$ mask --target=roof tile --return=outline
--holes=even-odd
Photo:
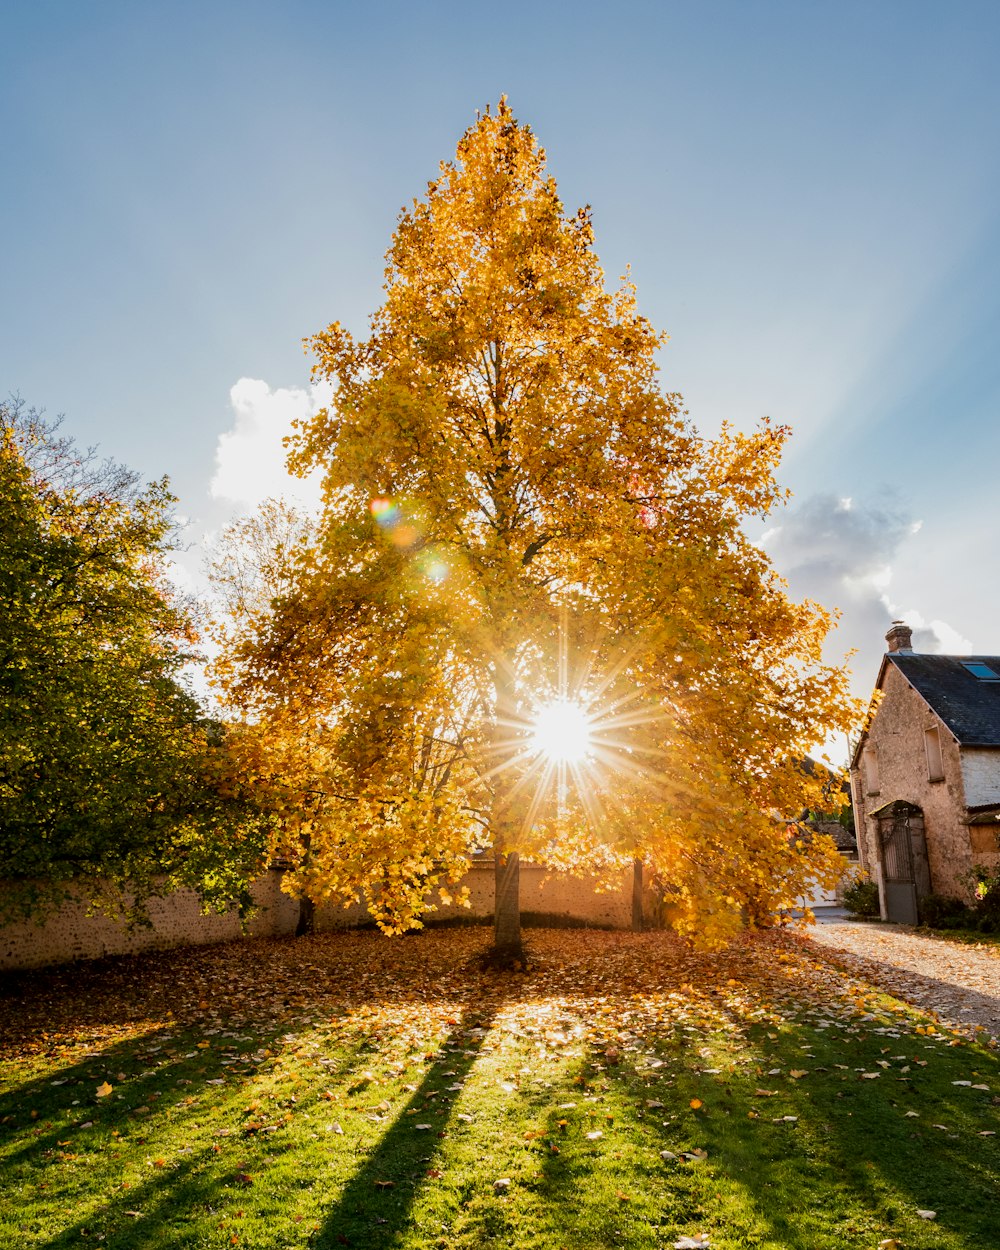
[[[886,659],[895,665],[947,726],[962,746],[1000,746],[1000,682],[988,681],[976,677],[963,666],[963,662],[979,661],[1000,673],[1000,656],[953,656],[896,652],[887,654]]]

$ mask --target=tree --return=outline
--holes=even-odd
[[[387,257],[385,301],[360,342],[337,322],[314,337],[315,375],[335,384],[335,402],[300,426],[291,446],[291,468],[324,473],[324,505],[316,535],[282,558],[284,585],[237,630],[221,673],[229,700],[257,728],[261,772],[290,776],[289,811],[308,795],[309,850],[299,862],[298,887],[316,896],[363,894],[389,930],[415,922],[428,889],[460,875],[470,849],[486,844],[496,860],[496,947],[519,955],[517,864],[523,851],[570,868],[644,861],[668,886],[671,916],[679,928],[711,942],[767,909],[810,875],[829,876],[836,864],[831,844],[805,843],[783,817],[809,806],[813,783],[794,763],[829,730],[846,728],[856,715],[843,670],[820,662],[829,616],[813,604],[795,605],[741,524],[784,500],[773,476],[787,431],[764,422],[756,432],[705,440],[688,424],[679,399],[656,386],[658,335],[639,312],[629,278],[609,294],[594,250],[590,210],[566,215],[536,139],[503,101],[468,130],[425,196],[402,213]],[[556,726],[546,746],[536,720],[546,707]]]
[[[139,899],[170,885],[189,885],[220,906],[246,894],[248,878],[259,865],[266,841],[264,821],[236,776],[222,727],[206,719],[179,679],[195,636],[190,614],[170,593],[163,567],[171,531],[170,496],[165,480],[141,487],[135,473],[77,448],[55,425],[17,402],[0,405],[0,876],[21,883],[20,901],[30,898],[29,883],[72,884],[113,907],[115,885]]]

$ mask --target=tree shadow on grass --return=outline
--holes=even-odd
[[[258,1080],[271,1081],[275,1069],[249,1061],[267,1049],[276,1064],[284,1050],[284,1038],[270,1031],[241,1035],[240,1072],[223,1067],[218,1037],[211,1055],[199,1048],[195,1032],[155,1029],[144,1035],[103,1047],[62,1066],[46,1065],[45,1074],[10,1083],[0,1096],[0,1158],[8,1199],[24,1193],[19,1212],[9,1206],[5,1227],[39,1235],[41,1227],[30,1206],[64,1210],[70,1202],[72,1218],[44,1244],[55,1248],[78,1243],[82,1236],[96,1235],[109,1247],[168,1246],[185,1244],[190,1211],[230,1207],[241,1200],[241,1176],[260,1156],[264,1143],[247,1140],[246,1101]],[[337,1045],[336,1080],[343,1084],[367,1061],[368,1045],[362,1039],[351,1045]],[[171,1122],[178,1112],[193,1120],[193,1135],[185,1141]],[[95,1186],[89,1167],[99,1156],[105,1179]],[[97,1097],[97,1091],[105,1082],[112,1087],[109,1096]],[[116,1151],[123,1152],[121,1170],[114,1167]],[[136,1174],[144,1159],[148,1172]]]
[[[93,1237],[111,1250],[161,1250],[193,1244],[216,1228],[223,1243],[240,1234],[242,1217],[255,1223],[257,1241],[273,1237],[274,1244],[309,1244],[316,1247],[388,1247],[413,1223],[413,1208],[425,1186],[435,1182],[435,1165],[450,1132],[462,1085],[476,1061],[495,1014],[492,1010],[466,1013],[440,1043],[416,1090],[382,1125],[373,1117],[370,1127],[327,1138],[320,1146],[292,1140],[284,1129],[271,1136],[249,1134],[241,1114],[255,1072],[234,1080],[224,1103],[214,1088],[215,1118],[180,1151],[165,1148],[166,1159],[158,1159],[158,1114],[136,1120],[131,1109],[191,1070],[192,1060],[184,1055],[121,1086],[129,1091],[129,1105],[94,1103],[94,1080],[135,1060],[135,1044],[110,1047],[83,1062],[65,1067],[59,1077],[70,1091],[78,1079],[90,1093],[86,1106],[72,1109],[77,1118],[94,1117],[87,1130],[50,1117],[31,1130],[22,1117],[31,1104],[54,1093],[48,1078],[26,1081],[0,1099],[0,1109],[17,1107],[20,1126],[7,1162],[20,1181],[35,1187],[44,1171],[54,1209],[78,1204],[62,1228],[34,1244],[61,1250]],[[318,1228],[296,1211],[299,1193],[322,1192],[324,1151],[354,1151],[358,1166],[336,1199],[321,1214]],[[121,1139],[131,1151],[130,1185],[93,1183],[84,1164],[88,1154],[115,1148]],[[340,1058],[336,1078],[344,1086],[366,1061],[370,1048],[365,1041]],[[178,1042],[176,1035],[159,1033],[140,1040],[139,1054],[158,1044]],[[38,1237],[42,1229],[25,1225],[22,1232]],[[210,1130],[220,1123],[226,1126],[224,1136]],[[145,1149],[151,1156],[137,1175]]]
[[[996,1241],[993,1202],[1000,1166],[996,1139],[977,1137],[985,1122],[996,1128],[997,1114],[985,1092],[972,1099],[968,1089],[949,1091],[952,1079],[962,1079],[967,1068],[998,1068],[993,1055],[970,1056],[941,1045],[928,1054],[928,1069],[912,1065],[908,1080],[877,1066],[885,1054],[912,1051],[920,1036],[885,1036],[874,1030],[856,1037],[796,1024],[782,1042],[766,1025],[749,1028],[736,1045],[771,1056],[756,1067],[706,1059],[661,1041],[659,1046],[668,1062],[656,1094],[647,1073],[626,1062],[602,1074],[636,1109],[633,1131],[646,1137],[650,1158],[668,1150],[663,1172],[670,1189],[671,1234],[719,1230],[747,1245],[765,1245],[790,1250],[828,1250],[867,1245],[895,1235],[912,1244],[919,1228],[927,1245],[992,1245]],[[937,1223],[924,1229],[917,1208],[938,1210]],[[794,1051],[804,1055],[801,1079],[790,1078]],[[663,1105],[655,1116],[641,1111],[649,1098]],[[722,1073],[702,1070],[702,1063],[725,1063]],[[857,1066],[880,1077],[865,1080]],[[770,1072],[767,1065],[780,1062],[781,1072]]]
[[[436,1167],[453,1124],[464,1083],[480,1055],[482,1045],[496,1014],[495,999],[489,1010],[469,1011],[456,1023],[435,1053],[435,1058],[417,1088],[344,1187],[311,1244],[322,1250],[347,1246],[375,1250],[394,1245],[413,1223],[413,1211],[423,1189],[441,1177]]]

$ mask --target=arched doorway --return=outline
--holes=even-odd
[[[927,856],[923,814],[919,806],[898,799],[872,812],[876,822],[882,877],[883,901],[886,919],[897,923],[918,924],[918,898],[930,893],[930,877]]]

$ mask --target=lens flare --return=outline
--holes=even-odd
[[[369,507],[374,518],[382,526],[391,526],[397,523],[400,515],[398,506],[389,498],[379,497],[371,500]]]
[[[590,716],[583,705],[571,699],[561,698],[540,707],[535,714],[531,742],[534,752],[556,762],[572,764],[581,762],[590,754],[592,745]]]

